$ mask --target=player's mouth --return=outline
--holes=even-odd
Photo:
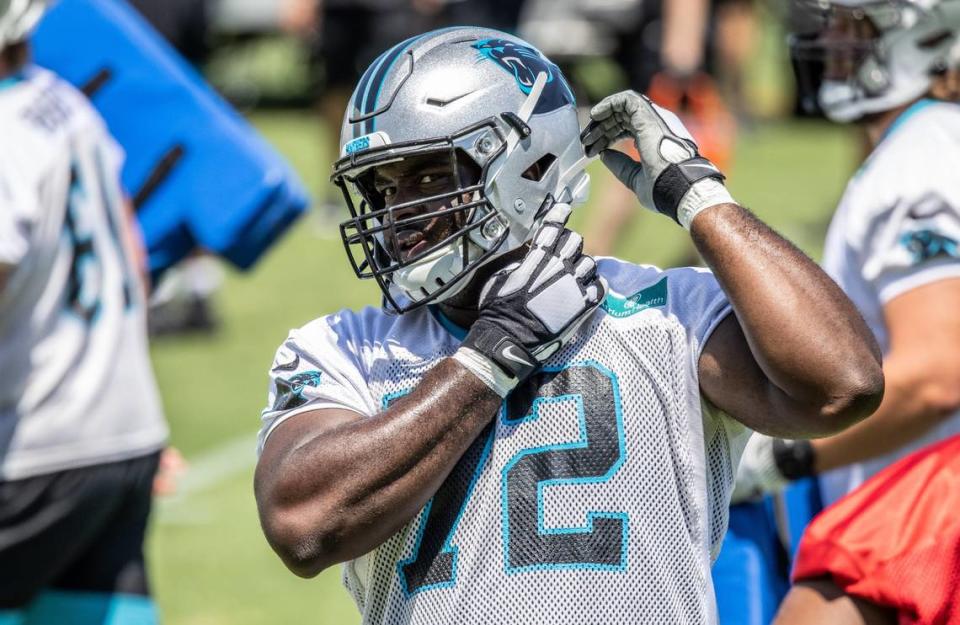
[[[453,214],[448,213],[436,216],[428,220],[420,220],[414,223],[404,225],[396,230],[395,236],[397,255],[401,262],[407,262],[422,255],[452,232],[450,226],[455,218]],[[449,208],[455,208],[461,204],[459,198],[452,198]],[[479,198],[479,193],[475,192],[475,200]]]
[[[425,251],[429,245],[427,235],[437,218],[431,220],[423,230],[408,227],[396,232],[397,247],[401,261],[406,261]]]

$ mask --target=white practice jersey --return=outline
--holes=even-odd
[[[604,304],[540,372],[506,399],[501,412],[470,448],[437,493],[413,521],[374,551],[345,565],[344,580],[367,624],[508,623],[580,624],[651,623],[698,625],[718,622],[710,570],[726,529],[728,500],[735,468],[749,431],[702,400],[698,380],[698,359],[708,335],[732,309],[712,274],[705,270],[643,267],[603,258],[598,267],[612,289]],[[429,369],[456,350],[463,335],[434,309],[423,308],[399,317],[369,308],[329,315],[291,333],[273,363],[269,404],[262,416],[261,446],[273,428],[297,413],[328,407],[347,408],[371,416],[414,388]]]
[[[0,85],[0,264],[11,272],[0,296],[0,479],[16,479],[75,467],[136,457],[162,448],[167,432],[148,355],[144,307],[135,266],[123,241],[125,223],[119,179],[122,153],[107,132],[102,120],[80,93],[48,71],[32,68]]]
[[[849,184],[829,229],[823,265],[860,310],[884,352],[890,348],[883,310],[887,302],[911,289],[940,280],[960,277],[960,105],[922,101],[903,114]],[[835,501],[883,468],[911,452],[960,431],[960,413],[944,421],[925,436],[889,455],[835,470],[821,476],[821,486],[826,504]]]

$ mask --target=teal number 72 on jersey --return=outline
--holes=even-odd
[[[562,368],[547,368],[506,399],[499,415],[500,426],[517,428],[542,418],[541,408],[551,403],[571,402],[576,408],[580,437],[575,441],[521,449],[500,470],[501,518],[504,569],[509,574],[552,569],[585,569],[621,571],[626,569],[629,520],[622,512],[587,512],[586,523],[578,527],[547,527],[544,522],[544,488],[568,485],[601,484],[612,478],[625,461],[626,455],[619,386],[615,375],[598,363],[590,361]],[[401,585],[406,595],[456,585],[459,548],[452,541],[477,483],[487,466],[497,431],[493,423],[480,434],[421,513],[421,520],[411,555],[396,564]],[[406,393],[384,397],[384,407]]]

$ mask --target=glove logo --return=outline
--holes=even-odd
[[[505,358],[526,367],[532,367],[535,363],[528,362],[519,352],[515,352],[516,348],[514,345],[508,345],[502,350],[501,355]]]
[[[547,80],[543,93],[534,110],[534,114],[546,113],[575,102],[572,91],[556,65],[552,64],[535,49],[506,40],[493,38],[480,40],[471,46],[479,52],[480,58],[492,61],[513,75],[521,91],[525,94],[529,94],[539,73],[543,72],[547,73]]]

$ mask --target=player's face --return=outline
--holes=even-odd
[[[828,20],[826,29],[821,36],[820,41],[825,49],[824,68],[824,78],[828,80],[846,81],[854,75],[863,61],[872,49],[873,43],[879,33],[871,20],[861,12],[849,11],[835,11]]]
[[[383,225],[395,227],[387,229],[383,246],[394,259],[403,262],[413,259],[451,236],[464,226],[468,212],[460,210],[443,211],[453,209],[476,198],[468,194],[455,194],[458,189],[476,183],[480,173],[475,168],[459,160],[454,166],[448,153],[409,158],[377,167],[373,177],[373,187],[386,208],[391,209]]]

